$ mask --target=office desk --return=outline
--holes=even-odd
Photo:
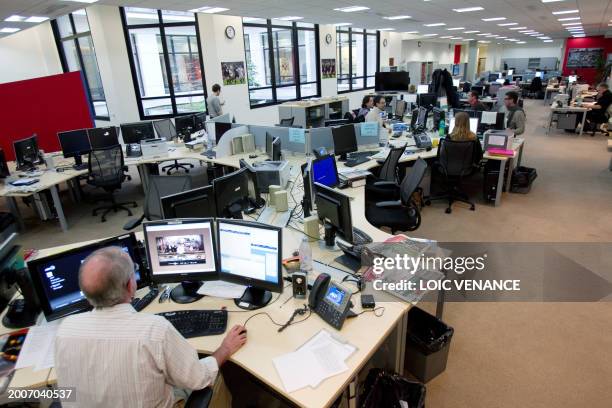
[[[480,97],[479,102],[490,105],[491,109],[497,102],[497,98],[492,98],[488,97],[486,98],[481,98]],[[467,98],[461,98],[460,101],[460,103],[464,104],[468,104],[469,99]]]
[[[586,114],[591,108],[572,106],[564,107],[558,108],[560,107],[551,106],[551,108],[547,130],[547,134],[549,134],[552,123],[554,119],[554,115],[558,114],[569,113],[583,113],[582,118],[581,124],[581,128],[579,134],[582,135],[584,128],[586,120]]]
[[[551,93],[557,92],[561,93],[565,91],[565,87],[557,86],[558,87],[551,86],[547,86],[545,90],[544,96],[544,100],[543,101],[545,105],[548,99],[549,101],[549,96],[553,94]]]

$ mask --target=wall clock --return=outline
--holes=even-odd
[[[385,38],[383,41],[383,46],[386,47],[388,43],[388,40]]]
[[[235,36],[235,28],[232,26],[230,25],[225,28],[225,36],[229,39],[233,39]]]
[[[327,44],[331,44],[332,40],[332,35],[328,33],[325,38],[325,40]]]

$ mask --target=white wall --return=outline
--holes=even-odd
[[[62,68],[50,23],[48,21],[28,29],[8,36],[0,40],[0,83],[23,80],[63,73]]]
[[[454,45],[449,45],[449,43],[429,42],[421,40],[404,40],[402,43],[402,50],[401,55],[402,61],[409,62],[421,62],[430,61],[437,62],[440,64],[453,64],[454,60]],[[420,41],[421,47],[417,46]],[[463,48],[468,48],[466,44]]]
[[[563,41],[556,41],[549,43],[541,43],[518,45],[503,45],[502,58],[537,58],[554,57],[561,61],[563,57],[563,48],[564,46]]]

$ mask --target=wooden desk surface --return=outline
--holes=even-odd
[[[341,102],[349,99],[344,96],[340,96],[334,99],[328,99],[309,101],[308,100],[304,101],[294,102],[296,101],[289,102],[285,102],[279,106],[298,108],[303,108],[324,105],[331,103]]]

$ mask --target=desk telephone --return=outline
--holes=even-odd
[[[138,157],[142,156],[141,145],[136,143],[126,144],[126,156],[129,157]]]
[[[432,141],[429,135],[425,133],[422,133],[418,134],[414,134],[415,145],[419,148],[422,149],[431,149],[432,147]]]
[[[339,330],[341,329],[350,309],[350,299],[352,292],[332,281],[330,275],[322,272],[316,279],[312,287],[309,297],[309,308],[316,313],[325,321],[335,328]]]

